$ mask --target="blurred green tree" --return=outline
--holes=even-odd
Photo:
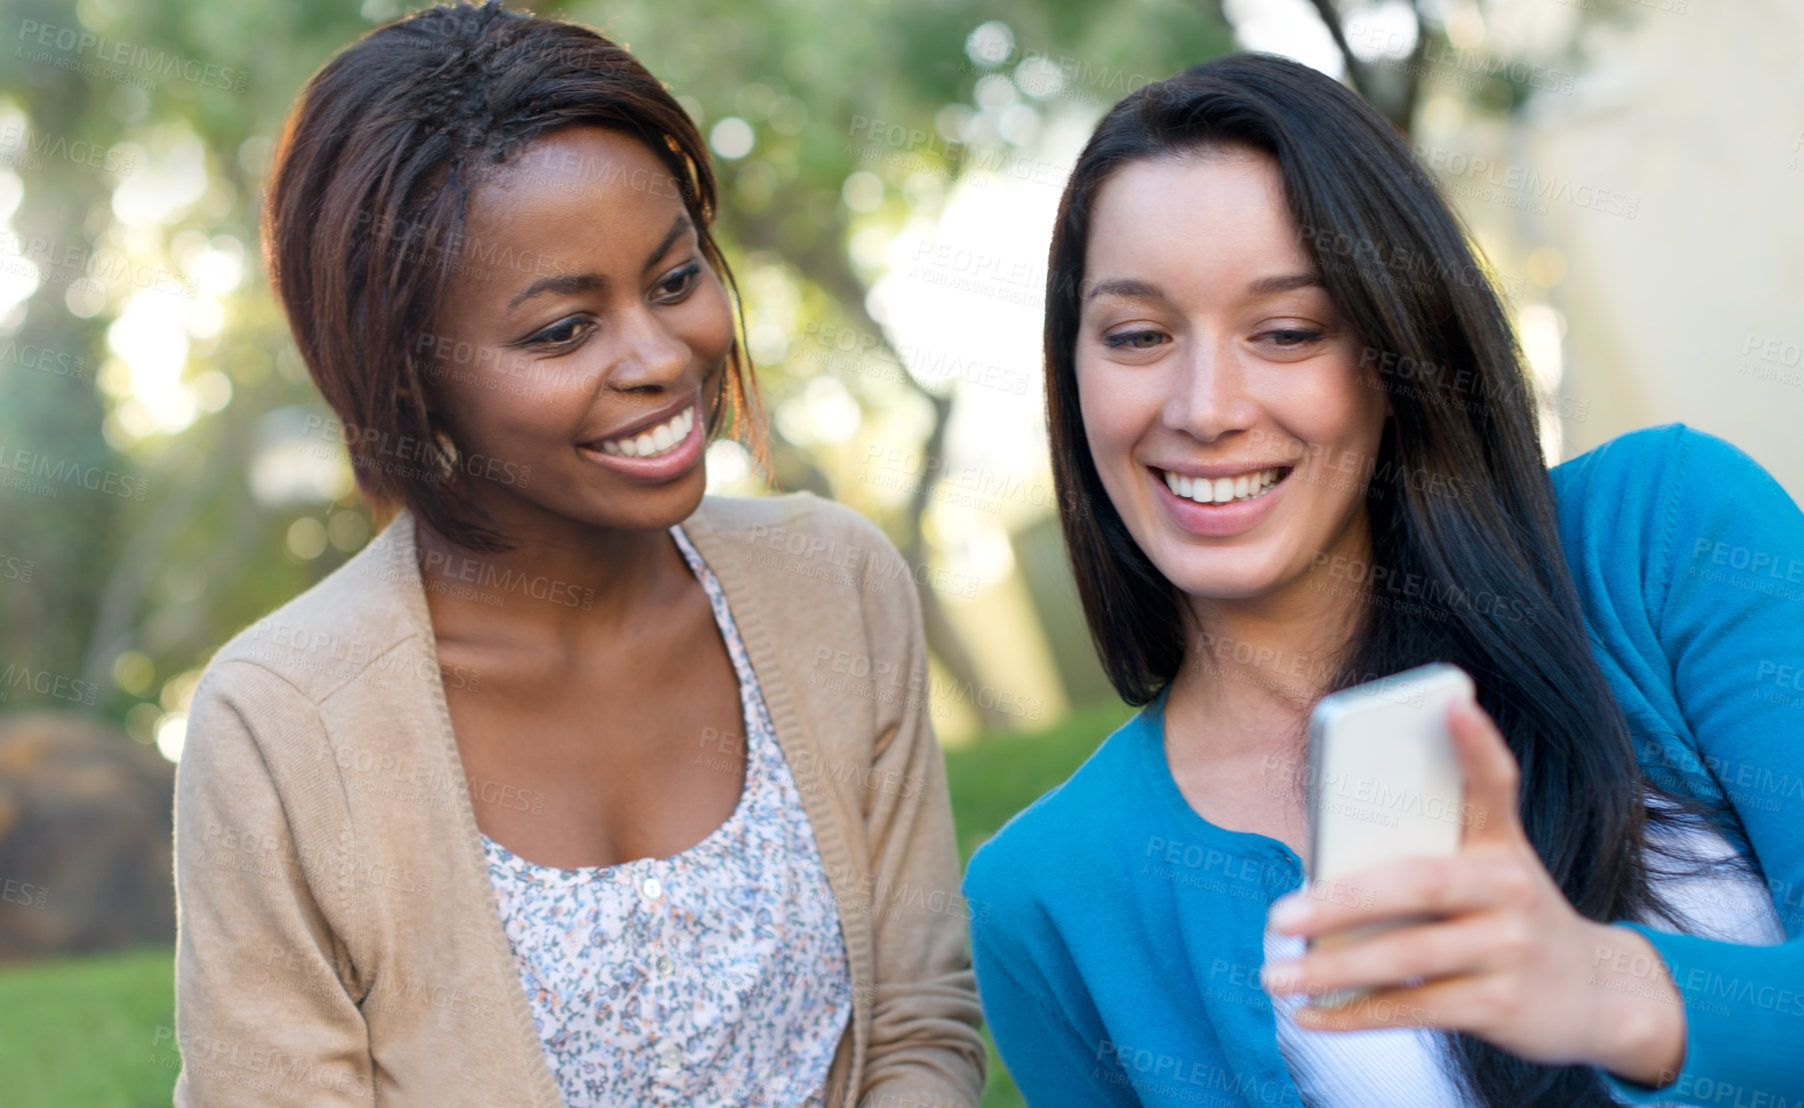
[[[127,4],[124,0],[7,0],[9,49],[0,58],[0,452],[0,674],[14,666],[4,705],[69,703],[104,710],[144,742],[183,707],[196,670],[226,636],[333,569],[371,534],[369,521],[327,443],[296,430],[322,410],[263,280],[258,242],[260,192],[274,138],[301,85],[332,53],[407,8],[388,0],[352,5]],[[906,365],[868,298],[883,269],[854,248],[857,233],[932,218],[960,179],[1026,162],[1039,126],[1072,109],[1096,115],[1131,89],[1232,48],[1231,3],[1152,0],[1126,7],[1093,0],[934,0],[923,4],[675,0],[654,6],[573,2],[540,9],[593,25],[630,46],[714,135],[723,187],[722,239],[737,267],[775,282],[746,290],[752,314],[765,287],[794,302],[787,340],[752,344],[768,408],[777,412],[829,376],[865,410],[907,402],[921,410],[919,456],[941,458],[958,391],[901,372],[902,398],[800,336],[857,335],[867,361]],[[938,557],[923,521],[942,469],[924,468],[899,509],[877,502],[836,454],[790,439],[775,420],[769,486],[814,489],[873,513],[917,567]],[[1346,29],[1375,6],[1315,0],[1357,86],[1407,130],[1428,51],[1446,55],[1446,30],[1406,4],[1415,35],[1406,58],[1362,62]],[[931,649],[961,685],[982,684],[934,589],[920,589]],[[1474,98],[1507,112],[1528,96],[1496,67]],[[978,704],[987,727],[1012,721]]]
[[[33,565],[30,582],[0,583],[0,658],[97,687],[99,707],[147,742],[167,715],[181,712],[195,671],[225,637],[334,568],[369,535],[368,521],[342,475],[269,456],[305,412],[323,414],[262,279],[257,236],[261,184],[274,136],[307,75],[368,28],[411,9],[372,0],[362,5],[123,4],[120,0],[82,0],[76,6],[17,0],[9,22],[20,45],[4,58],[13,168],[23,189],[9,221],[14,258],[38,270],[38,287],[0,323],[8,342],[78,357],[80,378],[8,369],[0,378],[0,442],[53,467],[119,475],[142,499],[79,487],[81,482],[0,488],[0,553]],[[853,139],[858,120],[890,120],[934,139],[907,153],[952,179],[971,166],[1005,164],[1012,143],[982,123],[978,83],[993,74],[1022,83],[1051,65],[1102,108],[1134,86],[1228,49],[1226,26],[1190,4],[1155,0],[1126,9],[1105,3],[953,2],[918,4],[682,0],[659,5],[566,4],[537,9],[588,23],[628,44],[710,128],[730,116],[750,128],[751,152],[719,161],[725,196],[721,235],[733,260],[779,266],[802,305],[798,323],[845,327],[880,344],[876,355],[900,362],[865,301],[876,272],[857,264],[848,245],[856,223],[927,215],[941,197],[908,195],[905,171]],[[770,483],[845,497],[850,477],[776,429]],[[937,477],[928,469],[902,511],[880,521],[916,565],[935,557],[921,523]],[[934,655],[962,683],[976,683],[975,669],[931,589],[921,589]],[[790,355],[759,365],[760,383],[773,410],[833,364]],[[920,452],[939,456],[956,394],[903,378],[931,413]],[[854,212],[842,193],[861,170],[888,185],[877,209]],[[974,62],[969,40],[984,25],[1006,27],[1006,49]],[[106,152],[99,167],[66,154],[77,142]],[[864,404],[879,403],[854,379],[846,390]]]

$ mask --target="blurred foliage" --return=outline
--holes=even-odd
[[[283,496],[252,491],[269,449],[307,413],[324,414],[262,275],[258,245],[259,194],[273,141],[300,86],[331,54],[404,9],[386,2],[277,4],[9,0],[0,100],[0,168],[0,218],[8,249],[0,279],[0,451],[27,451],[36,479],[0,483],[0,661],[95,688],[92,704],[148,743],[166,720],[180,721],[196,671],[227,637],[337,567],[371,533],[344,463]],[[749,154],[717,161],[725,193],[721,237],[755,318],[762,293],[795,306],[781,321],[791,331],[825,323],[881,337],[864,304],[874,272],[855,263],[848,243],[859,228],[931,215],[945,193],[852,140],[854,119],[882,119],[943,138],[908,153],[954,179],[971,156],[1006,156],[1034,127],[1018,110],[1004,129],[977,100],[980,79],[1011,74],[1035,54],[1069,70],[1068,92],[1045,100],[1004,88],[1010,105],[1037,115],[1080,94],[1099,111],[1136,85],[1221,53],[1231,42],[1220,20],[1181,0],[1131,4],[953,0],[917,4],[677,0],[656,5],[566,4],[535,9],[585,22],[623,41],[698,115],[705,133],[729,115],[747,122],[754,140]],[[864,412],[910,405],[921,410],[912,426],[942,429],[953,399],[906,381],[903,391],[803,356],[780,334],[753,344],[767,407],[776,412],[814,377],[834,373]],[[773,433],[774,484],[836,495],[873,515],[919,562],[933,559],[919,526],[923,496],[903,511],[862,502],[842,456],[790,442]],[[1000,21],[1014,45],[998,65],[977,64],[966,45],[974,30]],[[84,706],[80,697],[36,692],[36,680],[6,689],[5,707]],[[881,198],[847,205],[846,180],[862,169],[882,181]],[[142,483],[142,499],[82,487],[75,473]],[[79,368],[67,375],[25,366],[30,349],[54,352]],[[941,663],[959,652],[948,627],[930,614],[930,635]],[[36,267],[40,283],[17,308],[6,295]]]
[[[369,538],[370,522],[335,447],[294,431],[304,414],[325,415],[263,279],[258,242],[260,192],[274,138],[306,77],[365,31],[414,7],[387,0],[276,5],[114,0],[5,0],[8,49],[0,54],[0,527],[0,705],[97,708],[144,742],[182,714],[197,670],[227,636],[327,574]],[[918,566],[938,558],[922,521],[935,478],[922,477],[902,507],[856,479],[851,449],[784,433],[804,397],[839,399],[925,455],[938,454],[957,390],[851,371],[800,340],[834,326],[887,342],[866,304],[878,264],[853,244],[864,231],[880,241],[909,221],[931,220],[960,177],[1030,150],[1043,123],[1072,108],[1098,114],[1126,91],[1232,48],[1223,0],[929,0],[923,3],[703,0],[623,5],[571,1],[537,9],[592,25],[629,45],[711,132],[725,120],[750,136],[750,150],[716,160],[723,187],[721,239],[742,281],[762,392],[775,419],[770,486],[814,489],[874,516]],[[1402,4],[1314,1],[1323,18],[1369,44],[1375,14],[1396,8],[1420,31],[1406,60],[1361,64],[1337,29],[1354,80],[1406,122],[1425,52],[1436,82],[1487,74],[1468,99],[1476,109],[1515,110],[1531,90],[1480,48],[1486,2]],[[934,658],[961,683],[981,683],[931,589],[921,591]],[[928,139],[899,150],[861,141],[857,121],[881,120]],[[285,440],[317,455],[285,479],[270,447]],[[1626,6],[1587,5],[1582,21],[1619,19]],[[1576,65],[1577,33],[1542,60]],[[1010,720],[981,712],[989,730]]]

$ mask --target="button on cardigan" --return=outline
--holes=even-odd
[[[303,595],[237,635],[210,662],[195,692],[175,789],[176,1037],[184,1059],[174,1095],[177,1108],[220,1105],[560,1106],[493,897],[470,794],[507,796],[508,783],[465,780],[443,687],[480,683],[481,673],[439,666],[411,519],[404,511],[367,547]],[[818,843],[845,938],[854,1008],[827,1079],[831,1106],[976,1106],[983,1083],[983,1055],[959,876],[942,756],[929,726],[924,639],[912,575],[880,531],[853,512],[806,494],[754,499],[708,498],[682,526],[725,590]],[[484,571],[468,586],[518,603],[542,595],[531,580]],[[721,1090],[722,1105],[755,1100],[760,1090]]]

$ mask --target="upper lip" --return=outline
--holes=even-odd
[[[631,436],[665,422],[682,411],[696,404],[699,394],[699,390],[689,394],[685,399],[667,405],[614,430],[582,440],[578,445],[588,445]]]
[[[1225,463],[1206,465],[1163,465],[1151,467],[1161,471],[1197,478],[1207,478],[1236,477],[1260,472],[1270,469],[1285,469],[1294,467],[1295,461],[1273,461],[1268,463],[1235,464]]]

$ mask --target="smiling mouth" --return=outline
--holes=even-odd
[[[1221,504],[1254,500],[1266,494],[1292,472],[1292,467],[1273,467],[1217,478],[1195,477],[1166,470],[1155,470],[1174,495],[1201,504]]]
[[[637,458],[652,458],[671,452],[686,441],[694,427],[696,408],[693,404],[664,422],[637,432],[584,444],[610,455]]]

